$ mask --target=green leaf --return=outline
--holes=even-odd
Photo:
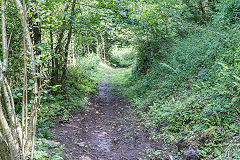
[[[37,0],[37,2],[43,3],[47,2],[44,0]]]
[[[34,20],[36,21],[34,22],[40,22],[40,19],[38,18]]]
[[[30,79],[29,82],[30,83],[32,83],[33,85],[34,81],[35,80]]]
[[[233,75],[233,77],[240,81],[240,77],[239,77],[235,75]]]
[[[49,69],[47,68],[43,68],[42,71],[43,72],[47,71]]]
[[[52,86],[52,90],[55,91],[59,90],[57,89],[62,85],[54,85],[56,86]]]
[[[37,62],[38,64],[42,64],[44,62],[42,60],[38,60]]]

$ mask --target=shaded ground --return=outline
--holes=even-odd
[[[88,104],[88,110],[86,114],[76,114],[70,119],[69,123],[61,124],[57,124],[54,129],[54,136],[56,140],[62,144],[65,144],[66,152],[68,154],[72,157],[67,159],[79,160],[149,160],[152,158],[147,158],[145,153],[146,149],[151,149],[151,142],[148,140],[147,135],[142,127],[139,126],[139,122],[131,112],[130,107],[126,99],[116,94],[110,92],[110,88],[107,82],[107,76],[99,87],[99,95],[91,99]]]

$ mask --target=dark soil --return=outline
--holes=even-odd
[[[65,152],[72,157],[67,159],[80,160],[150,160],[149,156],[146,154],[146,150],[151,148],[151,142],[148,138],[144,128],[140,126],[140,122],[132,111],[126,99],[118,94],[110,92],[110,87],[107,82],[107,78],[105,78],[99,88],[99,94],[93,98],[88,102],[88,110],[85,114],[80,113],[73,116],[68,123],[62,124],[56,124],[54,131],[54,136],[57,141],[65,145]]]

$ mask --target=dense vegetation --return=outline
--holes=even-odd
[[[70,115],[73,110],[85,112],[85,104],[92,95],[96,94],[99,84],[108,73],[112,73],[109,82],[115,92],[117,87],[121,93],[127,97],[143,122],[143,125],[149,129],[150,138],[159,144],[154,149],[147,151],[156,159],[163,159],[167,155],[177,158],[189,156],[189,154],[201,159],[240,159],[239,137],[240,125],[240,37],[240,0],[174,0],[150,1],[140,0],[70,0],[66,1],[60,0],[50,1],[46,0],[8,1],[2,0],[1,36],[2,38],[0,74],[0,159],[43,159],[64,159],[66,155],[61,154],[62,146],[51,141],[50,129],[56,121],[63,123],[68,121]]]
[[[239,1],[224,1],[222,2],[212,2],[213,9],[208,8],[206,15],[200,11],[201,14],[194,15],[195,10],[189,10],[194,13],[190,16],[187,14],[183,22],[179,16],[180,26],[175,26],[163,34],[160,30],[156,33],[151,33],[149,38],[143,40],[138,43],[138,63],[132,78],[129,83],[132,85],[125,93],[130,98],[142,117],[146,120],[145,125],[153,129],[153,139],[163,139],[168,143],[172,144],[172,149],[171,151],[174,155],[181,154],[182,149],[190,147],[196,149],[200,157],[204,159],[239,159],[239,132],[240,128],[239,123],[239,65],[239,13]],[[185,1],[187,5],[182,5],[187,9],[193,8],[196,9],[190,1]],[[159,147],[160,154],[163,148]],[[158,152],[154,151],[158,158]],[[170,24],[175,24],[171,21]],[[196,17],[197,15],[202,17]]]

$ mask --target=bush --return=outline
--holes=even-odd
[[[62,160],[68,158],[64,153],[64,147],[62,144],[61,146],[59,142],[50,141],[42,138],[41,140],[40,138],[36,140],[36,146],[34,152],[34,159],[39,160],[47,159],[52,160]]]
[[[240,114],[238,107],[240,102],[239,86],[240,82],[239,73],[239,50],[240,44],[238,40],[240,34],[237,30],[238,26],[225,30],[221,30],[213,26],[209,26],[205,28],[199,28],[198,31],[186,38],[180,38],[176,39],[174,44],[167,45],[175,47],[170,48],[165,56],[160,59],[155,57],[152,61],[151,65],[145,76],[141,76],[136,72],[135,80],[131,81],[131,85],[125,93],[132,101],[146,120],[146,125],[154,129],[156,134],[154,137],[158,137],[159,134],[166,138],[171,143],[176,143],[182,138],[214,126],[218,126],[224,129],[225,136],[222,137],[224,144],[220,145],[217,141],[213,140],[200,148],[201,154],[204,158],[218,159],[223,156],[225,150],[230,144],[234,137],[237,136],[240,129],[238,118]],[[161,52],[166,53],[166,49]],[[238,152],[235,148],[236,154]]]
[[[64,123],[68,121],[70,115],[73,110],[80,110],[84,111],[85,109],[84,105],[88,101],[89,95],[97,91],[97,87],[96,82],[100,81],[100,78],[93,77],[98,73],[99,64],[100,60],[94,55],[92,54],[85,57],[78,57],[77,62],[75,66],[69,66],[69,70],[67,84],[67,92],[63,94],[57,94],[56,89],[57,91],[57,86],[53,91],[51,95],[46,92],[42,95],[42,100],[41,105],[38,116],[37,127],[38,139],[36,143],[36,149],[34,153],[34,159],[70,159],[63,154],[63,150],[64,146],[59,146],[59,144],[55,142],[47,140],[47,139],[51,138],[50,128],[54,126],[54,123]]]
[[[97,71],[97,69],[99,65],[100,59],[94,54],[90,54],[90,55],[83,57],[78,57],[76,63],[76,65],[70,66],[70,74],[71,80],[70,78],[69,83],[80,91],[84,93],[95,93],[97,88],[96,83],[92,77]]]
[[[217,16],[215,16],[215,22],[216,20],[218,24],[220,22],[226,24],[230,23],[235,24],[239,23],[240,17],[239,10],[240,12],[240,0],[226,0],[219,3],[217,7],[220,12],[219,12]]]
[[[118,46],[114,46],[111,51],[110,62],[111,65],[117,67],[128,67],[134,64],[135,64],[136,54],[136,52],[134,48],[132,47],[134,46],[130,46],[123,48],[125,47],[121,48],[118,48]]]

